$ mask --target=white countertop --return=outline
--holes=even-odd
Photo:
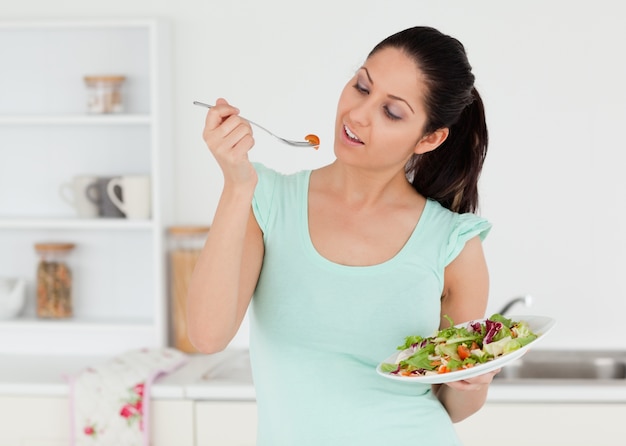
[[[157,379],[151,388],[151,397],[155,399],[186,399],[235,400],[255,400],[255,393],[249,370],[247,351],[232,350],[209,355],[191,355],[188,363],[171,373]],[[78,373],[85,368],[103,363],[111,359],[110,357],[86,356],[56,356],[10,355],[2,354],[0,358],[0,396],[69,396],[70,390],[68,378]],[[214,372],[209,380],[202,377],[208,372]],[[232,371],[229,364],[233,364]]]
[[[244,350],[227,350],[213,355],[190,355],[190,361],[179,369],[158,379],[152,387],[152,399],[233,400],[254,401],[255,393],[249,368],[248,352]],[[0,355],[0,396],[69,396],[69,385],[66,378],[77,373],[86,367],[99,364],[111,358],[103,357],[8,355]],[[491,385],[487,402],[539,402],[554,403],[558,402],[581,403],[626,403],[626,380],[606,381],[566,380],[559,381],[549,380],[541,381],[537,380],[520,383],[495,382]]]

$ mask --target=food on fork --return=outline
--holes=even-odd
[[[313,146],[315,150],[318,150],[319,149],[320,139],[317,135],[313,134],[309,134],[304,137],[304,139],[307,141]]]

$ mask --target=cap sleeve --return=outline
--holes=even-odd
[[[253,166],[257,172],[258,180],[253,197],[252,206],[255,217],[259,226],[264,233],[266,232],[270,218],[271,208],[273,199],[276,180],[278,173],[257,162],[252,162]]]
[[[459,214],[448,241],[448,245],[446,251],[445,266],[451,263],[460,253],[465,246],[466,242],[476,236],[480,237],[481,241],[485,239],[492,226],[487,220],[471,213]]]

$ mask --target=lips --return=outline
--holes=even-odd
[[[352,142],[360,144],[363,144],[363,141],[359,139],[360,138],[345,125],[343,127],[345,136]]]

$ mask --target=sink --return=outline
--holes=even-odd
[[[594,380],[607,381],[626,380],[626,352],[604,351],[571,351],[531,350],[519,359],[502,368],[501,372],[494,377],[495,382],[538,380]]]

